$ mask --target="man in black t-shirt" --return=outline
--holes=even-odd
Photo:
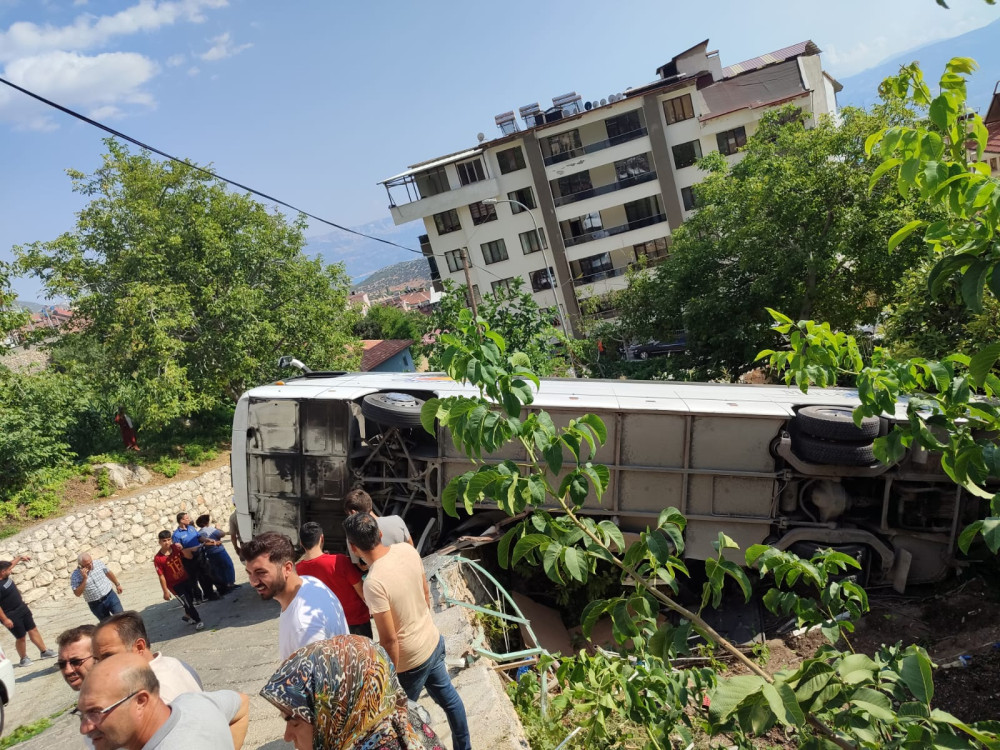
[[[20,659],[19,666],[24,667],[29,666],[33,661],[27,656],[26,635],[32,642],[39,650],[41,658],[54,658],[57,653],[47,648],[34,622],[32,614],[14,583],[9,577],[14,566],[21,562],[31,560],[28,556],[16,556],[13,561],[0,561],[0,621],[15,637],[15,648]]]

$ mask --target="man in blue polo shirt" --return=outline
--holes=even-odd
[[[172,534],[172,541],[180,545],[182,549],[182,562],[189,579],[193,582],[193,594],[196,602],[200,602],[204,597],[200,584],[203,578],[198,562],[194,557],[201,544],[198,531],[195,527],[188,513],[184,511],[179,511],[176,516],[178,527]],[[209,594],[211,588],[205,590],[204,594]]]

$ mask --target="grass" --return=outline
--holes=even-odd
[[[43,718],[29,724],[17,727],[11,734],[0,740],[0,750],[5,750],[8,748],[26,741],[36,736],[52,726],[51,719],[59,716],[64,711],[61,711],[47,718]]]

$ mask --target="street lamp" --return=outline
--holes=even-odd
[[[540,232],[536,221],[529,207],[523,203],[514,199],[485,198],[481,202],[486,205],[495,205],[499,203],[508,203],[518,205],[527,213],[532,222],[545,267],[545,271],[554,295],[556,311],[559,319],[560,325],[565,335],[570,335],[560,304],[553,273],[554,267],[549,265],[546,255],[546,244]]]

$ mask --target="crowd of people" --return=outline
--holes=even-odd
[[[444,711],[451,730],[453,750],[472,750],[465,708],[445,668],[445,640],[433,622],[431,596],[421,559],[401,517],[375,515],[367,492],[355,489],[345,499],[345,530],[350,555],[324,553],[323,529],[313,521],[300,527],[301,556],[289,536],[268,531],[245,543],[233,534],[233,545],[257,594],[279,603],[278,668],[260,692],[286,719],[285,740],[298,749],[415,750],[440,747],[426,712],[416,702],[424,688]],[[79,694],[75,711],[86,746],[101,749],[242,748],[249,721],[249,697],[230,690],[206,692],[194,667],[154,649],[140,613],[122,610],[120,582],[102,561],[82,553],[69,581],[75,595],[83,597],[99,622],[69,629],[58,636],[58,668],[68,686]],[[221,545],[225,534],[203,515],[192,525],[189,513],[179,512],[176,531],[160,531],[153,561],[165,601],[177,597],[184,610],[183,619],[199,630],[205,626],[196,606],[202,601],[223,596],[236,586],[232,559]],[[22,665],[31,664],[25,649],[29,638],[44,658],[53,658],[10,576],[11,569],[26,558],[0,563],[0,620],[14,635]],[[237,531],[231,518],[230,533]]]

